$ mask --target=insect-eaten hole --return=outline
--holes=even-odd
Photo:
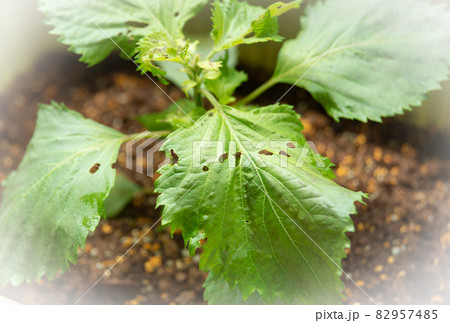
[[[278,153],[281,155],[283,155],[287,157],[292,157],[288,154],[286,154],[288,153],[282,150]]]
[[[228,153],[225,153],[220,156],[218,161],[220,162],[218,163],[224,163],[228,158]]]
[[[209,167],[205,165],[206,166],[203,166],[202,170],[205,172],[209,171]]]
[[[174,13],[174,17],[178,17],[179,16],[179,12],[178,11]]]
[[[132,21],[128,21],[124,23],[126,24],[125,25],[132,27],[139,28],[144,28],[148,26],[148,25],[149,24],[140,22]]]
[[[259,151],[258,153],[261,154],[269,156],[273,155],[273,153],[264,149],[264,150]]]
[[[97,163],[95,164],[91,167],[89,171],[91,174],[95,174],[98,170],[100,167],[100,163]]]
[[[235,155],[235,167],[238,167],[240,165],[242,153],[241,152],[237,152]]]
[[[296,148],[296,147],[292,142],[288,142],[286,145],[287,147],[292,148]]]
[[[249,220],[245,220],[246,224],[250,224],[250,221]]]
[[[172,165],[174,165],[178,163],[179,159],[178,155],[175,153],[173,149],[170,150],[171,158]]]

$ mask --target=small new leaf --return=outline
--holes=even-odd
[[[412,106],[420,106],[429,91],[440,89],[439,82],[447,79],[449,73],[450,55],[450,12],[443,5],[431,4],[427,1],[419,0],[374,1],[370,0],[328,0],[309,5],[306,14],[301,20],[302,29],[297,38],[286,42],[280,52],[273,81],[293,84],[306,89],[324,106],[330,116],[337,120],[341,118],[357,119],[364,122],[368,120],[381,121],[381,117],[390,116],[401,113]]]
[[[207,61],[200,61],[199,63],[198,61],[198,65],[203,71],[203,78],[207,80],[212,80],[217,79],[220,75],[220,69],[222,66],[222,62],[220,61],[215,62]]]
[[[225,0],[221,1],[217,0],[214,3],[212,22],[213,20],[213,28],[211,36],[215,43],[213,51],[218,52],[242,44],[250,44],[259,42],[274,41],[280,41],[284,38],[278,35],[278,16],[292,9],[300,7],[301,0],[288,3],[278,2],[270,6],[266,9],[258,6],[253,6],[244,1],[232,0]]]
[[[66,272],[69,268],[69,261],[75,265],[78,257],[77,249],[84,246],[88,231],[94,230],[104,212],[103,202],[114,184],[115,172],[111,165],[116,161],[119,148],[126,137],[119,132],[82,117],[79,113],[69,110],[66,106],[53,103],[49,105],[41,105],[39,110],[36,130],[18,170],[12,173],[7,180],[0,212],[0,282],[17,284],[25,280],[29,282],[40,279],[45,273],[51,280],[58,272]]]
[[[190,78],[189,77],[184,66],[178,63],[159,61],[158,66],[162,68],[166,72],[165,78],[174,84],[183,89],[183,83]],[[196,52],[202,57],[207,57],[213,45],[213,40],[209,36],[201,35],[188,35],[190,39],[196,39]],[[228,64],[230,66],[236,66],[238,57],[238,53],[237,46],[226,51],[229,55]],[[214,62],[215,61],[222,61],[225,54],[225,52],[220,52],[212,56],[210,60]]]
[[[187,97],[190,97],[191,90],[199,84],[197,82],[190,79],[186,79],[182,84],[182,89],[183,91]]]
[[[154,62],[160,62],[165,61],[179,63],[184,65],[189,63],[193,53],[189,41],[185,41],[181,39],[172,40],[170,36],[162,32],[155,32],[141,39],[138,43],[136,49],[136,60],[139,65],[142,72],[150,72],[164,84],[168,84],[168,82],[165,78],[166,72],[164,71],[154,64]],[[193,47],[195,49],[195,43]]]
[[[278,16],[279,16],[291,10],[299,7],[302,1],[293,1],[288,3],[278,2],[271,5],[266,9],[265,13],[260,16],[259,18],[252,22],[252,30],[254,34],[253,38],[259,41],[266,41],[270,40],[275,41],[282,41],[284,38],[278,35]],[[251,40],[250,43],[254,42],[256,41]]]
[[[158,206],[164,205],[162,222],[173,230],[181,229],[183,236],[191,251],[200,246],[199,234],[205,240],[200,263],[201,270],[213,272],[214,276],[222,278],[231,286],[237,286],[244,300],[257,292],[266,303],[272,303],[278,298],[287,303],[298,301],[307,304],[337,303],[341,301],[340,259],[346,255],[344,250],[350,246],[345,233],[354,229],[349,215],[356,212],[354,202],[362,200],[363,194],[349,191],[339,186],[331,180],[330,163],[312,152],[301,133],[303,128],[298,116],[290,106],[275,105],[249,111],[240,111],[227,107],[217,107],[196,121],[196,125],[176,131],[169,136],[162,149],[178,156],[178,162],[163,166],[160,170],[162,175],[156,182],[156,192],[161,193],[157,201]]]

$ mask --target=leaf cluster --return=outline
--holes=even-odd
[[[342,298],[341,261],[350,245],[345,233],[354,231],[350,215],[356,213],[354,202],[361,202],[365,194],[348,190],[334,183],[331,162],[310,149],[302,132],[303,126],[292,106],[279,103],[261,108],[247,105],[275,84],[286,83],[307,89],[334,119],[380,120],[421,103],[429,91],[439,88],[439,82],[447,78],[450,64],[450,13],[438,5],[431,5],[424,0],[401,0],[374,3],[368,0],[335,0],[319,1],[307,7],[298,36],[285,42],[281,48],[273,77],[238,102],[234,93],[249,77],[236,68],[237,46],[264,42],[280,42],[278,16],[300,7],[301,1],[277,2],[265,8],[236,0],[215,0],[212,4],[212,28],[209,41],[184,36],[184,25],[207,5],[208,0],[76,0],[72,1],[40,0],[39,5],[54,33],[89,66],[100,63],[118,46],[123,56],[134,61],[142,73],[150,73],[164,84],[172,82],[181,87],[187,96],[163,111],[136,117],[150,133],[126,135],[82,117],[62,104],[41,105],[35,133],[19,168],[7,178],[0,213],[0,264],[0,281],[16,283],[40,279],[45,273],[50,279],[77,261],[77,249],[84,246],[88,231],[94,230],[102,216],[116,216],[135,194],[142,194],[142,189],[120,176],[115,187],[115,172],[113,168],[121,143],[152,137],[167,137],[162,149],[173,160],[160,169],[161,177],[156,181],[157,205],[163,208],[163,225],[182,232],[186,246],[192,254],[202,248],[200,268],[210,273],[205,285],[205,299],[214,304],[339,303]]]

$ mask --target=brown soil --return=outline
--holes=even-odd
[[[371,193],[366,205],[358,205],[359,214],[353,216],[356,232],[349,234],[352,247],[343,263],[343,268],[353,281],[343,276],[347,304],[371,304],[370,299],[361,292],[360,287],[378,304],[450,304],[450,164],[448,139],[433,130],[420,130],[389,119],[383,124],[363,124],[351,121],[333,122],[304,90],[294,89],[282,99],[285,103],[297,104],[305,127],[304,135],[314,142],[319,152],[330,158],[336,165],[337,182],[346,187]],[[0,181],[16,167],[33,132],[38,102],[61,101],[86,116],[126,133],[135,133],[143,129],[132,119],[133,115],[164,109],[171,101],[146,78],[135,72],[132,63],[113,59],[88,70],[71,55],[49,57],[39,63],[35,70],[19,78],[0,98]],[[172,240],[167,231],[154,228],[104,278],[81,299],[80,304],[204,304],[202,297],[205,274],[198,270],[198,255],[190,258],[184,249],[181,236],[177,233]],[[79,264],[49,283],[45,278],[34,284],[0,288],[0,294],[26,304],[74,304],[122,254],[159,219],[158,212],[154,210],[155,196],[141,197],[135,199],[117,219],[101,220],[98,230],[89,236],[85,250],[80,251]],[[123,150],[119,156],[118,169],[149,189],[153,187],[152,179],[123,169],[125,157]],[[270,104],[280,97],[288,87],[279,85],[260,99],[260,104]],[[265,76],[255,72],[251,74],[252,80],[244,87],[245,91],[254,88]],[[174,87],[161,87],[175,100],[182,97],[182,93]]]

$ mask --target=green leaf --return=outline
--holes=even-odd
[[[209,273],[209,274],[203,286],[205,289],[204,296],[204,300],[208,302],[209,305],[264,305],[265,303],[258,293],[254,293],[250,296],[244,301],[241,293],[237,287],[230,288],[228,284],[224,279],[220,279],[216,280],[213,273]]]
[[[24,280],[28,282],[40,279],[45,273],[51,280],[58,272],[66,272],[69,268],[69,262],[76,264],[78,247],[84,247],[88,231],[94,230],[104,212],[103,202],[114,184],[115,171],[111,166],[116,160],[119,148],[126,136],[114,130],[82,117],[79,113],[70,110],[65,106],[53,102],[51,105],[41,105],[39,110],[36,130],[18,170],[12,173],[7,180],[0,212],[0,234],[1,238],[0,251],[0,282],[18,284]]]
[[[160,112],[151,113],[137,116],[137,120],[149,131],[171,131],[181,127],[186,127],[191,126],[193,122],[205,113],[204,109],[196,106],[194,101],[187,99],[182,99],[171,105],[168,108]]]
[[[136,60],[139,65],[142,72],[150,72],[160,80],[164,84],[169,84],[165,79],[166,72],[155,65],[154,62],[158,62],[162,61],[169,62],[173,62],[188,65],[194,52],[189,41],[185,41],[182,39],[177,39],[174,43],[166,33],[160,32],[156,32],[143,38],[138,42],[136,50]]]
[[[222,67],[222,63],[221,61],[213,62],[208,60],[206,61],[199,61],[197,64],[202,70],[203,75],[204,79],[209,80],[213,80],[217,79],[220,75],[220,68]]]
[[[209,305],[264,305],[266,304],[258,292],[255,292],[248,297],[244,302],[242,295],[239,289],[235,286],[232,288],[230,288],[229,284],[222,278],[217,279],[211,271],[208,276],[203,285],[204,289],[204,300],[208,302]],[[281,300],[277,299],[274,303],[276,305],[282,305],[284,304]],[[293,304],[302,305],[298,302],[294,301]]]
[[[192,91],[199,83],[195,81],[188,79],[187,79],[183,82],[182,87],[182,89],[183,91],[187,97],[192,97]]]
[[[354,231],[350,215],[356,213],[354,201],[361,201],[363,194],[349,191],[333,183],[329,161],[312,152],[301,132],[303,128],[298,116],[290,106],[276,105],[250,111],[239,111],[228,107],[216,108],[197,120],[197,126],[178,130],[169,136],[161,149],[178,157],[177,162],[161,167],[155,191],[162,194],[158,197],[157,206],[163,205],[163,224],[170,226],[172,230],[181,229],[185,242],[189,244],[191,252],[200,246],[200,239],[207,239],[204,244],[200,264],[201,270],[210,271],[219,279],[223,278],[231,286],[237,285],[245,300],[257,291],[266,302],[271,303],[278,298],[289,304],[296,299],[305,304],[341,302],[343,284],[339,278],[341,271],[338,266],[349,245],[345,232]]]
[[[250,44],[259,42],[276,41],[280,41],[284,38],[278,35],[278,24],[277,17],[282,14],[292,9],[300,7],[301,0],[287,3],[279,2],[273,4],[266,9],[258,6],[253,6],[244,1],[232,0],[222,0],[224,1],[215,0],[212,19],[213,23],[213,28],[211,36],[215,43],[213,51],[218,52],[242,44]]]
[[[142,189],[139,185],[132,181],[126,176],[120,173],[118,173],[116,177],[115,183],[104,203],[105,209],[105,218],[113,218],[119,215],[125,208],[133,199],[136,195],[142,192]]]
[[[238,71],[234,68],[227,65],[228,58],[229,57],[227,55],[220,70],[220,77],[213,80],[206,80],[205,83],[206,88],[215,95],[218,99],[220,103],[225,105],[233,102],[236,100],[233,96],[234,92],[243,82],[247,81],[248,77],[246,73],[242,71]]]
[[[142,0],[138,1],[124,0],[120,1],[112,0],[93,1],[89,0],[64,1],[56,0],[40,0],[39,5],[40,10],[47,16],[46,22],[53,27],[52,33],[59,35],[62,43],[70,46],[71,51],[82,55],[81,60],[91,65],[97,64],[106,58],[111,52],[117,48],[112,39],[129,55],[134,54],[136,43],[143,37],[155,33],[162,33],[174,43],[178,40],[183,38],[182,29],[186,22],[198,13],[208,0],[194,0],[190,1],[180,0]]]
[[[440,89],[439,82],[445,80],[449,74],[450,54],[450,13],[441,5],[433,5],[426,1],[418,0],[414,1],[404,0],[375,2],[370,0],[332,0],[309,5],[306,14],[301,21],[302,28],[297,38],[286,42],[281,49],[272,83],[281,82],[293,84],[306,89],[319,101],[334,119],[346,118],[364,121],[370,120],[381,121],[381,117],[399,114],[413,106],[420,106],[428,91]]]

